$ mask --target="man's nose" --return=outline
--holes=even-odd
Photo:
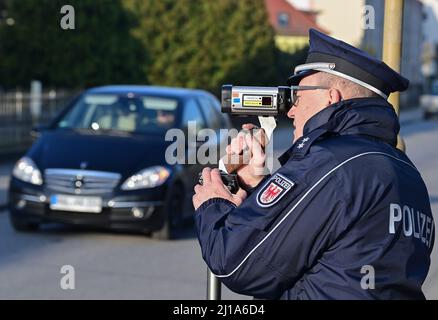
[[[296,107],[295,105],[291,107],[287,114],[288,118],[294,119],[293,118],[295,117],[295,113]]]

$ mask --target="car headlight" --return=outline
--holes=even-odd
[[[39,170],[35,164],[31,159],[27,157],[22,157],[16,164],[14,168],[12,173],[14,177],[20,180],[36,185],[42,185],[43,182],[40,170]]]
[[[140,171],[126,180],[121,187],[122,190],[133,190],[156,187],[162,185],[166,181],[170,174],[170,170],[164,167],[160,166],[155,166]]]

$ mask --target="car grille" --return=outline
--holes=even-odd
[[[46,187],[49,191],[58,193],[81,194],[98,194],[111,193],[120,181],[121,175],[117,173],[83,170],[61,169],[47,169],[45,172],[45,181]]]

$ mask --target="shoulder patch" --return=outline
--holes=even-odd
[[[285,194],[295,186],[294,182],[280,174],[276,173],[261,189],[257,195],[257,204],[261,207],[266,208],[271,206],[278,202]]]

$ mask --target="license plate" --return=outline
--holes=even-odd
[[[102,210],[102,199],[99,197],[70,196],[68,195],[52,195],[50,199],[50,207],[52,210],[69,211],[79,212],[100,213]]]

